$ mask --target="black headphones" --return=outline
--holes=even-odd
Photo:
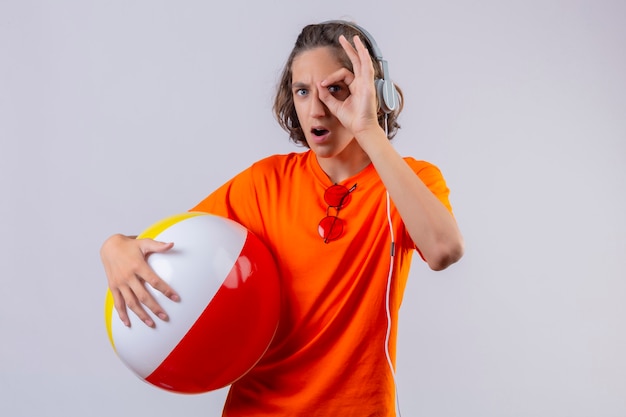
[[[328,24],[330,23],[339,24],[351,27],[362,34],[368,43],[370,54],[379,62],[383,75],[382,79],[375,79],[378,100],[380,109],[387,114],[392,112],[398,108],[400,100],[399,94],[392,81],[389,75],[388,65],[374,39],[370,33],[363,28],[353,23],[341,20],[329,20],[321,24]]]

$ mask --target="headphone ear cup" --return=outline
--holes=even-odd
[[[384,102],[384,95],[383,88],[384,80],[382,79],[377,79],[379,78],[375,79],[375,85],[379,109],[385,113],[387,113],[386,108],[386,106]]]
[[[377,95],[379,104],[379,108],[385,113],[390,113],[397,109],[399,101],[399,96],[397,91],[395,87],[391,81],[382,79],[376,79],[375,82]]]

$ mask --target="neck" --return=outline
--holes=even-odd
[[[321,157],[316,155],[317,161],[322,169],[333,183],[340,183],[351,177],[353,177],[367,167],[371,162],[367,154],[359,147],[358,150],[354,150],[330,157]]]

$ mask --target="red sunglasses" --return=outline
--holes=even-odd
[[[343,234],[344,221],[338,217],[339,211],[349,203],[351,199],[351,192],[356,189],[356,183],[349,189],[341,185],[335,184],[326,189],[324,195],[324,199],[328,206],[325,217],[319,222],[318,229],[319,234],[323,239],[324,243],[328,243],[339,238]],[[330,215],[330,208],[334,208],[336,211],[335,215]]]

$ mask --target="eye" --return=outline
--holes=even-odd
[[[350,96],[350,92],[348,88],[345,84],[334,84],[336,85],[332,85],[328,86],[328,91],[337,99],[343,101],[349,96]]]
[[[307,90],[303,88],[299,88],[294,90],[294,95],[299,96],[306,96],[308,94],[308,90]]]

